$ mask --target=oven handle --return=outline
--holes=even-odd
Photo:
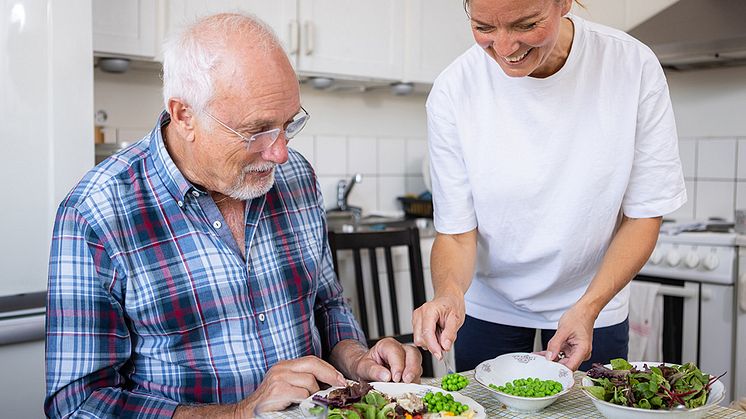
[[[658,295],[665,296],[677,297],[686,298],[695,298],[700,297],[700,292],[695,289],[688,289],[681,287],[671,286],[665,285],[661,285],[658,291]],[[703,290],[701,293],[701,299],[705,301],[711,299],[712,295],[708,290]]]

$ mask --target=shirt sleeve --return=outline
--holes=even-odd
[[[665,77],[662,70],[657,62],[648,64],[649,87],[641,98],[638,108],[635,141],[634,160],[627,189],[622,204],[624,215],[633,218],[646,218],[662,216],[674,211],[683,205],[687,199],[686,191],[678,148],[678,141],[673,110]]]
[[[321,196],[319,184],[316,180],[316,198],[319,210],[322,214],[324,230],[322,234],[320,272],[314,309],[316,323],[319,327],[319,331],[323,348],[323,356],[326,360],[334,347],[341,341],[349,339],[357,340],[367,346],[365,336],[351,310],[345,301],[342,288],[334,272],[331,251],[326,232],[326,220],[323,214],[323,197]]]
[[[116,273],[102,243],[78,211],[63,205],[58,210],[53,233],[49,265],[46,343],[46,396],[44,408],[47,416],[54,418],[69,417],[127,417],[170,418],[178,405],[175,401],[141,391],[130,391],[126,378],[119,372],[128,360],[132,349],[129,332],[125,322],[122,306],[112,294],[116,281]]]
[[[433,90],[428,100],[427,107],[427,120],[428,140],[434,211],[434,226],[438,232],[446,234],[457,234],[467,232],[477,227],[477,219],[474,207],[471,187],[466,166],[460,144],[458,131],[455,123],[446,117],[449,112],[450,103],[442,90]]]

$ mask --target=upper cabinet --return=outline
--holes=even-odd
[[[591,21],[610,26],[625,31],[632,29],[640,23],[656,14],[667,7],[675,3],[680,0],[582,0],[583,7],[574,4],[572,12]]]
[[[407,0],[406,25],[407,45],[405,56],[405,71],[404,80],[425,83],[432,83],[439,73],[454,60],[474,44],[474,40],[469,19],[463,7],[463,2],[459,0]]]
[[[165,20],[166,36],[178,30],[186,24],[192,23],[199,17],[222,12],[228,12],[241,11],[253,14],[268,24],[275,32],[288,53],[297,49],[298,33],[296,22],[297,8],[296,0],[212,0],[208,1],[202,0],[171,0],[167,3]]]
[[[404,33],[405,29],[404,4],[401,0],[377,0],[373,2],[369,0],[298,0],[299,43],[300,47],[297,56],[297,69],[302,73],[313,75],[317,74],[400,80],[403,74],[404,60]]]
[[[97,55],[121,55],[136,58],[152,59],[156,57],[159,48],[158,44],[159,40],[157,32],[158,25],[157,21],[159,2],[152,0],[132,0],[130,1],[92,1],[92,12],[93,50]]]

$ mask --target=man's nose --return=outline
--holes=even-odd
[[[273,162],[277,164],[281,164],[285,163],[288,159],[288,146],[287,148],[288,141],[285,134],[283,129],[275,141],[271,146],[262,152],[262,157],[264,160]]]

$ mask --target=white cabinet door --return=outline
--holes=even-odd
[[[297,26],[293,27],[296,23],[296,0],[212,0],[208,1],[202,0],[170,0],[168,6],[166,27],[169,34],[185,25],[193,22],[199,17],[222,12],[233,12],[240,11],[252,13],[265,22],[274,30],[287,52],[291,54],[297,47]]]
[[[157,55],[157,28],[158,2],[153,0],[111,1],[97,0],[92,2],[93,46],[94,53],[105,55],[121,55],[152,59]]]
[[[401,79],[403,75],[404,27],[404,8],[401,0],[299,0],[300,48],[297,67],[300,72],[308,75],[319,74],[395,80]]]
[[[474,41],[468,17],[463,7],[462,1],[456,0],[413,0],[408,2],[407,19],[407,40],[405,59],[405,80],[426,83],[432,83],[438,74],[456,58],[473,45]]]

